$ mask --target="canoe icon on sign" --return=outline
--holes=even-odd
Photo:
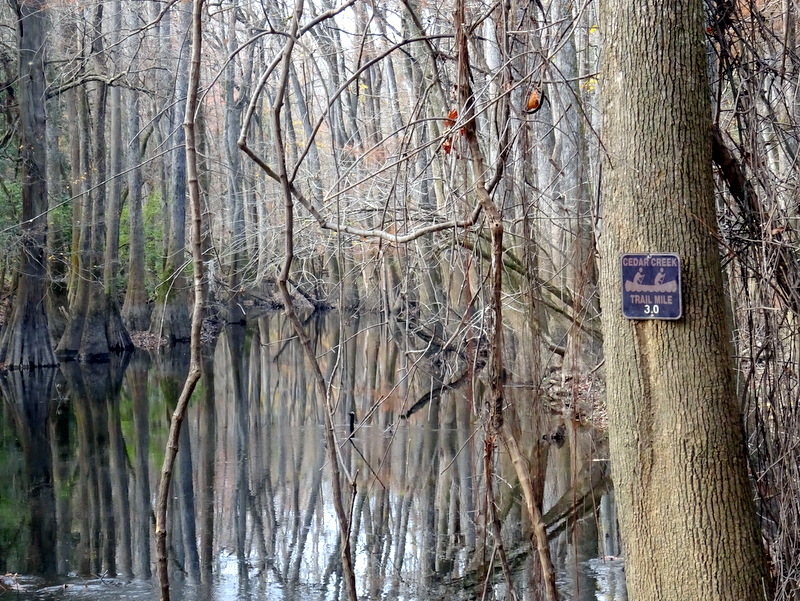
[[[673,293],[677,291],[678,285],[677,280],[664,281],[665,275],[663,267],[656,275],[652,284],[643,284],[644,277],[642,267],[639,270],[632,280],[626,280],[624,283],[624,288],[626,292],[641,292],[664,293]]]
[[[650,285],[640,284],[630,281],[625,281],[625,292],[637,292],[674,293],[677,289],[677,281],[673,280],[657,285],[654,284]]]

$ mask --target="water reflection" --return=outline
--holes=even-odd
[[[333,599],[342,597],[338,524],[333,511],[323,428],[324,405],[317,399],[309,365],[282,318],[267,315],[250,328],[228,327],[205,356],[203,375],[183,428],[171,499],[170,555],[176,598],[216,601],[227,599]],[[0,421],[0,474],[6,483],[0,502],[0,573],[8,573],[0,585],[24,598],[87,597],[147,600],[159,597],[153,582],[153,501],[170,417],[188,368],[188,349],[179,347],[153,355],[140,351],[123,361],[102,365],[63,364],[60,370],[14,371],[0,375],[3,409]],[[356,320],[343,326],[332,316],[307,324],[331,388],[346,482],[359,592],[366,598],[407,599],[458,598],[504,598],[505,590],[495,559],[496,546],[486,520],[482,432],[479,419],[481,386],[465,360],[430,352],[431,347],[391,326]],[[529,388],[508,388],[528,455],[548,479],[540,491],[562,592],[569,599],[625,599],[623,572],[602,436],[532,403]],[[494,495],[503,524],[503,542],[523,599],[538,599],[536,559],[513,471],[501,448]],[[511,353],[510,371],[525,373],[524,353]]]

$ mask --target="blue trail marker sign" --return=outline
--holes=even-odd
[[[622,305],[624,318],[632,319],[663,319],[672,320],[679,319],[682,314],[681,275],[680,258],[675,253],[651,253],[647,254],[625,254],[621,256],[622,270]]]

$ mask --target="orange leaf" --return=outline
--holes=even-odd
[[[540,109],[544,99],[544,94],[537,89],[533,89],[531,92],[527,101],[526,108],[526,112],[534,113]]]

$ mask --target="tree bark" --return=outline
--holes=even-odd
[[[602,74],[606,158],[603,231],[601,237],[603,315],[611,453],[630,598],[639,601],[668,597],[685,600],[734,600],[771,598],[747,472],[742,425],[736,395],[719,253],[711,169],[711,129],[705,63],[703,3],[699,0],[681,0],[666,6],[654,0],[612,0],[604,4],[600,28],[606,36]],[[683,261],[683,318],[677,322],[624,320],[621,310],[622,279],[620,253],[677,252]]]
[[[17,18],[19,62],[20,153],[22,161],[22,196],[21,247],[19,269],[19,281],[14,305],[0,344],[0,359],[10,367],[33,367],[57,365],[45,309],[46,278],[47,216],[48,200],[46,174],[46,130],[45,91],[46,40],[48,28],[47,5],[44,0],[13,0],[12,5]]]

